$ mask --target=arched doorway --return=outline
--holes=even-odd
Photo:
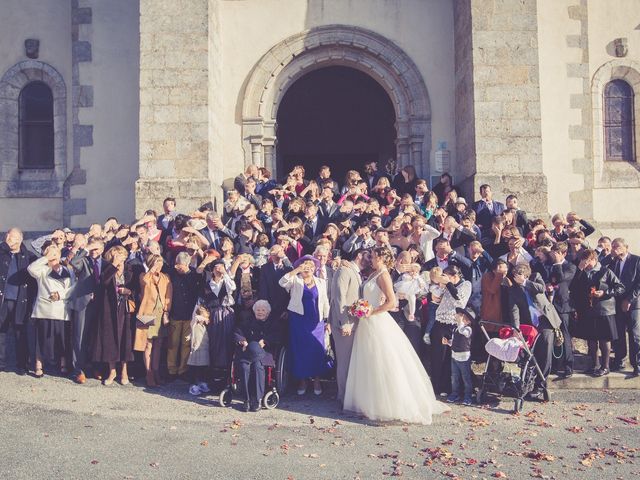
[[[330,66],[307,73],[290,86],[281,101],[277,113],[277,170],[282,178],[294,165],[301,164],[306,168],[308,178],[315,178],[320,167],[325,164],[331,167],[333,177],[340,182],[348,169],[360,169],[366,161],[384,162],[396,156],[395,146],[396,136],[394,107],[386,91],[373,78],[359,70],[342,66]]]
[[[242,145],[244,152],[245,166],[251,163],[267,167],[279,178],[287,173],[278,170],[279,147],[276,143],[277,117],[282,100],[290,89],[298,80],[312,72],[329,67],[341,66],[361,71],[374,80],[382,87],[390,99],[395,113],[395,143],[397,167],[413,164],[419,176],[428,177],[431,148],[431,111],[429,97],[422,75],[413,61],[403,50],[390,40],[372,31],[349,25],[327,25],[296,34],[274,45],[256,64],[247,79],[242,102]]]

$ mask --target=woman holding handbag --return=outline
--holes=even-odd
[[[140,305],[137,316],[137,323],[135,335],[134,350],[144,352],[144,360],[146,371],[146,381],[148,387],[156,387],[160,381],[159,370],[162,340],[166,335],[166,326],[169,322],[168,313],[171,307],[172,291],[172,285],[168,276],[161,272],[164,262],[160,255],[150,254],[145,261],[149,271],[140,275]]]
[[[122,363],[120,383],[124,385],[129,384],[127,366],[127,362],[133,361],[132,338],[130,324],[130,317],[135,307],[132,308],[132,284],[133,276],[131,266],[125,263],[128,256],[127,250],[121,246],[114,246],[107,251],[103,258],[103,266],[96,295],[96,305],[99,305],[96,327],[96,335],[94,339],[92,361],[109,364],[109,373],[103,382],[104,385],[112,385],[116,377],[116,363]]]

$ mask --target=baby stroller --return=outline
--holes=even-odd
[[[533,354],[539,335],[535,327],[522,324],[520,328],[506,327],[502,324],[488,321],[479,321],[481,328],[489,343],[485,347],[489,355],[486,363],[481,386],[477,393],[477,399],[480,404],[485,400],[486,393],[490,392],[514,398],[514,412],[522,411],[525,396],[533,391],[536,385],[536,380],[540,380],[544,402],[549,400],[549,395],[543,374]],[[496,339],[491,340],[484,325],[492,325],[500,327],[499,336],[501,340],[514,339],[510,344],[511,348],[500,350],[492,349],[490,343]],[[505,365],[510,365],[516,368],[516,372],[503,370]]]
[[[280,395],[279,391],[285,391],[288,382],[287,357],[287,352],[286,347],[282,346],[278,350],[275,356],[269,356],[272,361],[263,362],[265,373],[265,393],[262,399],[262,404],[265,408],[270,410],[274,409],[278,406],[280,399]],[[241,383],[236,373],[236,363],[234,357],[229,374],[229,381],[227,387],[220,392],[218,403],[223,407],[230,407],[234,396],[237,395],[241,387]]]

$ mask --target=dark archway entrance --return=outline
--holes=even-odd
[[[371,77],[356,69],[340,66],[331,66],[312,71],[299,79],[288,89],[280,104],[277,114],[277,162],[279,177],[284,177],[297,164],[304,164],[308,178],[315,178],[321,165],[326,164],[331,167],[333,178],[341,182],[347,170],[352,169],[362,170],[364,162],[374,160],[383,162],[396,156],[395,108],[385,90]]]

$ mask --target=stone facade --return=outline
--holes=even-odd
[[[170,196],[178,198],[181,209],[192,209],[210,200],[212,195],[209,160],[209,56],[209,0],[174,0],[168,1],[140,0],[140,132],[139,179],[136,183],[136,213],[138,217],[147,209],[157,209],[163,198]]]
[[[478,195],[479,184],[491,183],[498,199],[515,192],[532,216],[573,211],[594,221],[603,233],[640,240],[640,223],[630,206],[640,202],[640,170],[637,162],[604,162],[602,91],[612,78],[627,81],[635,92],[635,118],[640,119],[640,6],[637,0],[169,0],[4,0],[0,26],[0,224],[18,224],[28,230],[43,230],[63,224],[83,228],[112,214],[128,222],[148,208],[159,209],[164,196],[176,196],[179,210],[187,212],[209,200],[220,206],[223,190],[250,161],[270,167],[278,178],[277,110],[288,88],[309,71],[331,65],[347,66],[367,73],[385,89],[395,109],[398,165],[415,164],[420,175],[430,179],[441,174],[434,150],[446,142],[451,158],[450,171],[469,201]],[[17,94],[30,79],[45,79],[55,96],[55,167],[53,171],[17,172]],[[39,57],[33,60],[24,49],[25,39],[39,40]],[[636,161],[640,150],[640,121],[636,120]]]
[[[455,4],[456,12],[456,88],[457,92],[456,115],[456,138],[459,150],[463,179],[461,183],[466,192],[478,192],[480,184],[490,183],[498,199],[512,193],[517,194],[524,209],[537,214],[547,213],[547,186],[542,164],[540,100],[538,68],[536,0],[492,2],[480,0],[457,0]]]

